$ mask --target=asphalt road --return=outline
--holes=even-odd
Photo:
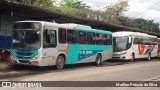
[[[38,74],[26,76],[16,78],[12,78],[4,79],[2,80],[13,81],[17,80],[20,81],[147,81],[149,80],[150,81],[156,78],[156,77],[160,77],[160,60],[156,59],[155,59],[151,61],[139,60],[135,62],[117,61],[119,62],[104,62],[102,66],[98,67],[94,66],[91,64],[86,64],[72,65],[68,65],[66,68],[66,69],[60,71],[55,69],[54,67],[35,68],[33,67],[24,67],[18,70],[20,71],[24,69],[25,70],[30,70],[34,72],[40,72],[42,73]],[[153,88],[149,87],[125,87],[119,87],[121,88],[113,87],[73,87],[64,87],[66,88],[59,87],[56,87],[52,88],[46,88],[49,90],[57,89],[59,90],[68,89],[70,90],[77,89],[83,90],[81,89],[90,90],[98,90],[102,89],[107,90],[105,89],[114,90],[127,90],[129,89],[134,90],[132,89],[141,90],[159,90],[160,88],[160,87]],[[30,89],[37,90],[46,89],[44,88],[30,88]],[[15,88],[11,88],[14,90],[22,90],[22,88]],[[9,88],[0,88],[3,90],[9,90]],[[28,90],[29,88],[23,88],[24,89]],[[159,81],[160,81],[160,79],[156,79]]]

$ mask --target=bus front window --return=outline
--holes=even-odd
[[[12,48],[14,49],[27,50],[35,50],[40,48],[40,41],[41,39],[40,38],[41,32],[37,30],[13,30],[12,44]]]
[[[128,47],[128,41],[129,37],[125,36],[123,37],[115,37],[113,38],[114,44],[114,46],[113,51],[116,52],[124,51],[128,49],[127,45]]]

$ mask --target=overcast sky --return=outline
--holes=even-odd
[[[128,10],[125,14],[128,16],[133,17],[141,17],[147,19],[154,19],[156,23],[157,22],[160,23],[160,0],[129,0],[129,6]],[[85,4],[86,3],[94,9],[101,9],[108,5],[114,4],[114,3],[118,1],[116,0],[84,0]]]

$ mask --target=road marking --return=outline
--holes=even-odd
[[[160,76],[155,77],[150,79],[144,80],[147,81],[160,81]]]

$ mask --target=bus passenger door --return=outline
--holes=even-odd
[[[42,62],[43,64],[52,65],[54,65],[56,61],[57,47],[56,49],[57,45],[57,38],[56,31],[54,30],[44,30],[43,37],[43,57],[45,57],[44,61],[43,59]]]

